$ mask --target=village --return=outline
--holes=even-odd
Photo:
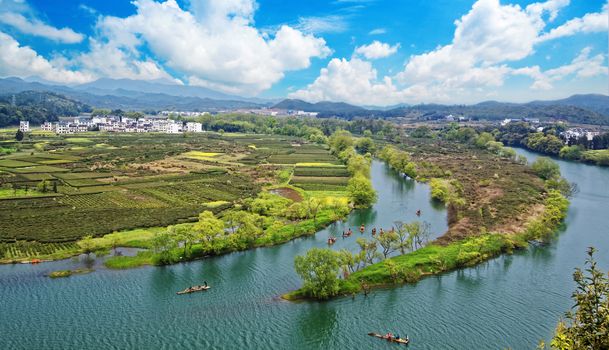
[[[161,118],[154,116],[148,116],[140,118],[131,118],[122,116],[109,115],[105,116],[82,116],[76,117],[71,120],[65,120],[57,122],[46,122],[41,125],[41,130],[53,132],[57,134],[70,134],[81,133],[89,131],[100,131],[120,133],[147,133],[154,132],[171,134],[186,133],[198,133],[203,132],[202,124],[197,122],[186,122],[165,118]],[[29,132],[29,122],[21,122],[20,129],[23,132]]]

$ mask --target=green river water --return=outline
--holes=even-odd
[[[323,303],[311,302],[292,303],[280,300],[278,296],[299,286],[300,282],[293,269],[293,259],[313,247],[325,247],[329,233],[339,234],[348,227],[355,229],[363,222],[369,227],[389,228],[395,220],[411,221],[416,219],[415,210],[422,209],[421,219],[430,222],[434,236],[440,235],[446,228],[444,208],[429,201],[429,187],[401,178],[382,163],[374,161],[372,172],[373,183],[379,194],[379,202],[372,209],[353,212],[346,222],[333,225],[315,236],[296,240],[277,247],[264,248],[166,267],[147,267],[123,271],[114,271],[97,266],[95,273],[54,280],[44,276],[51,271],[84,266],[83,262],[73,259],[37,265],[0,265],[0,349],[364,349],[378,349],[400,347],[368,336],[368,332],[391,332],[410,336],[412,349],[534,349],[540,339],[550,337],[558,319],[571,305],[570,296],[574,286],[571,280],[572,269],[583,264],[586,246],[595,245],[599,250],[598,257],[601,268],[609,268],[609,169],[559,161],[564,176],[579,184],[580,191],[572,201],[565,229],[550,246],[531,248],[513,255],[500,257],[480,266],[425,279],[416,284],[374,291],[368,297],[342,298]],[[207,292],[177,297],[175,292],[205,280],[213,287]],[[356,250],[357,232],[351,238],[339,240],[332,248]],[[520,150],[531,159],[536,155]]]

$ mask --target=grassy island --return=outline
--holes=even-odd
[[[304,298],[322,299],[364,291],[374,287],[415,282],[426,276],[475,265],[504,253],[527,247],[529,241],[549,239],[560,227],[568,209],[567,196],[574,190],[559,174],[557,166],[547,159],[542,159],[531,167],[512,150],[469,128],[452,126],[448,129],[422,137],[408,137],[400,140],[399,145],[386,147],[378,155],[391,166],[406,176],[430,183],[432,199],[445,203],[447,210],[448,231],[430,243],[421,238],[417,224],[394,223],[393,236],[360,243],[360,253],[334,252],[336,258],[321,259],[321,251],[305,257],[309,269],[303,269],[302,257],[296,259],[296,268],[305,282],[303,288],[284,295],[285,299],[292,300]],[[402,254],[386,258],[378,252],[380,248]],[[408,242],[405,249],[403,241]]]

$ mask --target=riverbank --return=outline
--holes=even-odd
[[[320,212],[315,219],[308,219],[284,225],[272,227],[268,229],[259,237],[247,244],[235,244],[234,238],[228,236],[215,240],[213,248],[200,243],[192,245],[189,255],[184,255],[183,248],[174,248],[169,253],[172,263],[184,262],[198,260],[214,256],[218,256],[230,253],[263,247],[268,247],[285,243],[295,239],[314,234],[318,231],[347,216],[345,215],[337,218],[333,210],[328,209]],[[151,250],[139,252],[134,256],[114,256],[107,259],[104,263],[106,267],[114,269],[123,269],[134,268],[149,265],[165,265],[158,260],[158,255]]]

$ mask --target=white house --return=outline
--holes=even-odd
[[[29,125],[29,121],[20,121],[20,123],[19,130],[23,132],[29,132],[30,130]]]
[[[169,134],[180,133],[183,126],[177,123],[169,123],[166,125],[165,132]]]
[[[194,122],[187,122],[186,125],[185,132],[190,132],[199,133],[203,131],[202,127],[202,123]]]
[[[46,122],[41,125],[41,130],[46,131],[52,131],[54,130],[54,126],[53,123],[49,122]]]

